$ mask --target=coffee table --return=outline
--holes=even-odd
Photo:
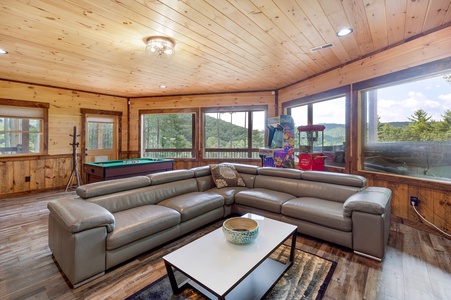
[[[220,228],[190,243],[163,257],[173,293],[178,294],[184,289],[190,286],[196,289],[210,299],[260,299],[274,286],[277,281],[292,264],[294,259],[297,226],[270,219],[253,214],[247,214],[242,217],[254,218],[259,224],[260,229],[258,237],[254,242],[244,245],[239,245],[228,242]],[[291,243],[290,256],[287,262],[279,262],[268,257],[291,236]],[[185,275],[188,279],[181,283],[177,282],[174,273],[176,269]]]

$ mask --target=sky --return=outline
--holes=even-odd
[[[407,83],[393,87],[382,88],[378,90],[378,114],[381,118],[381,122],[409,121],[408,118],[411,117],[416,110],[422,109],[428,113],[432,120],[441,121],[446,110],[451,110],[451,83],[445,82],[447,81],[440,76],[410,83]]]

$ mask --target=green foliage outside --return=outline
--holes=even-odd
[[[391,123],[382,123],[378,122],[378,141],[381,142],[415,141],[451,141],[451,110],[448,110],[442,115],[443,119],[439,121],[432,120],[428,113],[421,108],[413,113],[406,126],[399,127],[394,125]]]
[[[186,149],[187,151],[193,147],[192,132],[193,114],[190,113],[186,114],[150,114],[144,116],[143,140],[145,149]],[[204,131],[206,149],[219,148],[248,148],[248,129],[229,122],[206,115],[205,118],[206,125]],[[252,147],[255,148],[263,147],[265,131],[253,130],[252,135]],[[173,156],[182,156],[185,154],[179,153],[173,153]]]
[[[113,123],[106,123],[88,122],[88,150],[113,149]]]

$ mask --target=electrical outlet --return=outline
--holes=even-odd
[[[410,205],[417,206],[418,206],[419,202],[419,201],[418,197],[414,196],[410,196]]]

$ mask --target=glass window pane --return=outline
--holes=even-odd
[[[8,117],[0,118],[0,155],[29,154],[39,154],[42,150],[42,134],[41,130],[42,126],[42,120],[36,119],[18,118]]]
[[[265,146],[265,117],[266,115],[264,111],[255,111],[253,112],[252,113],[252,118],[253,122],[252,127],[253,131],[252,132],[252,148],[261,148]]]
[[[346,101],[345,97],[338,97],[340,98],[331,99],[326,101],[315,103],[313,105],[313,125],[325,125],[324,134],[324,144],[322,148],[322,153],[327,157],[325,160],[325,165],[329,165],[344,166],[344,153],[345,147],[346,125],[345,127],[346,119]],[[313,152],[321,152],[321,148],[316,148]]]
[[[114,123],[94,122],[88,122],[88,150],[92,150],[111,149],[113,148],[113,141],[114,137],[113,133]]]
[[[158,158],[194,158],[193,143],[194,138],[193,135],[193,123],[194,113],[177,113],[175,114],[149,114],[143,115],[142,124],[142,137],[143,157]],[[161,151],[154,151],[157,149],[161,149]]]
[[[205,149],[204,158],[223,158],[225,159],[232,158],[238,159],[243,158],[259,158],[258,153],[258,148],[264,146],[265,124],[265,111],[244,111],[240,112],[234,111],[222,112],[204,113],[204,141]],[[252,122],[251,127],[249,126],[250,118],[252,118]]]
[[[344,155],[346,134],[346,98],[345,96],[312,103],[291,108],[291,114],[295,123],[295,147],[296,159],[300,152],[300,148],[305,145],[306,136],[300,137],[305,139],[299,142],[300,134],[297,129],[299,126],[316,125],[323,125],[325,128],[323,132],[311,133],[315,136],[313,144],[313,149],[307,150],[311,153],[323,153],[325,157],[324,165],[345,167]],[[312,124],[309,124],[309,106],[311,106],[311,116]],[[324,145],[322,135],[324,133]],[[305,131],[301,135],[306,135]],[[318,138],[315,137],[318,133]]]
[[[363,154],[363,169],[372,171],[399,174],[415,177],[434,179],[446,181],[451,181],[451,158],[449,151],[451,144],[451,85],[448,76],[442,75],[365,91],[361,92],[363,103],[365,120],[364,121],[365,134]]]

